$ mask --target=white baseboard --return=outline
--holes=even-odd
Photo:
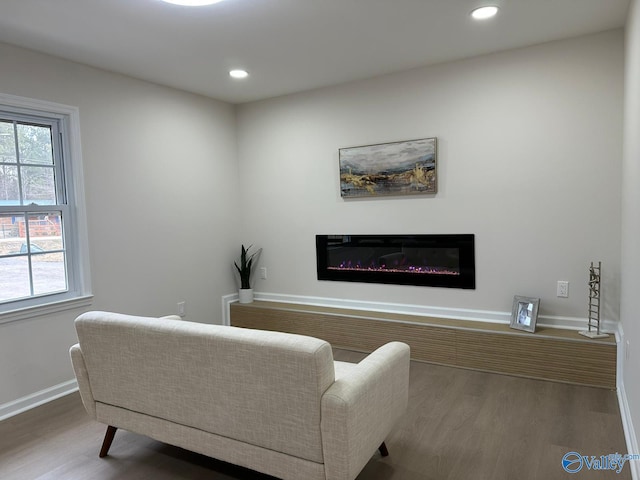
[[[627,453],[632,454],[636,454],[640,453],[638,446],[637,438],[632,420],[624,386],[624,382],[620,380],[618,389],[617,389],[619,405],[627,449]],[[636,460],[632,460],[628,462],[631,474],[632,480],[640,480],[640,461]]]
[[[6,403],[0,405],[0,421],[21,413],[74,392],[78,390],[77,380],[73,379],[23,397],[13,401]]]
[[[624,376],[625,350],[625,337],[622,325],[619,325],[618,334],[617,380],[617,393],[623,429],[627,446],[627,453],[632,454],[640,454],[637,437],[633,423],[626,393],[624,382]],[[629,461],[629,466],[632,478],[632,480],[640,480],[640,460]]]
[[[353,309],[357,310],[437,317],[483,322],[509,324],[512,312],[469,309],[377,302],[306,296],[289,295],[259,292],[254,292],[254,298],[261,301],[290,303],[294,304]],[[587,327],[587,318],[544,315],[539,315],[537,324],[544,327],[583,330]],[[237,294],[231,294],[222,297],[222,304],[223,324],[230,325],[230,304],[238,300]],[[618,322],[608,321],[603,321],[603,331],[614,334],[618,334]]]
[[[238,301],[238,294],[236,293],[234,294],[229,294],[222,297],[222,324],[228,326],[230,325],[230,304]]]

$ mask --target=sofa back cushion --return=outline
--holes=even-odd
[[[320,463],[323,461],[320,431],[320,407],[322,394],[334,381],[334,367],[331,347],[327,342],[314,338],[283,333],[133,316],[102,312],[89,312],[76,318],[76,327],[82,352],[87,368],[91,390],[96,401],[149,415]]]

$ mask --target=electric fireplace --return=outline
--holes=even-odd
[[[443,287],[467,289],[475,289],[475,251],[473,234],[459,234],[433,235],[422,234],[418,235],[316,235],[317,268],[318,280],[324,280]]]

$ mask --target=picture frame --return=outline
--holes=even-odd
[[[535,333],[537,319],[539,307],[540,299],[536,298],[521,296],[514,296],[511,318],[510,327],[514,329]]]
[[[340,186],[342,198],[431,194],[437,193],[437,138],[433,137],[414,140],[409,140],[345,148],[339,148]]]

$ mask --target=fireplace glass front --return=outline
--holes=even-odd
[[[425,235],[316,235],[317,266],[318,280],[325,280],[408,285],[475,289],[475,269],[474,234]]]

